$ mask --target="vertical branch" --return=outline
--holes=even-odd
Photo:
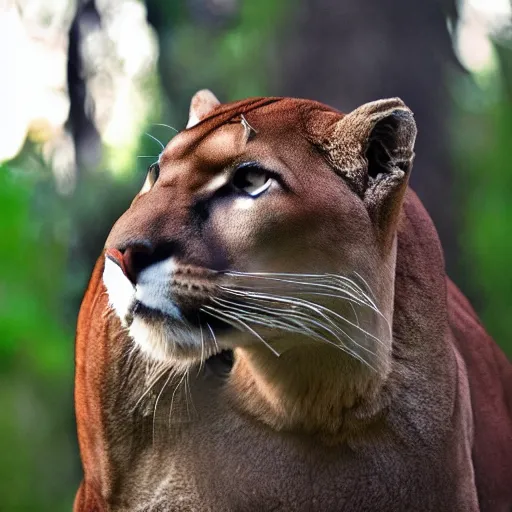
[[[92,118],[92,109],[88,108],[87,87],[81,50],[84,37],[90,31],[100,26],[101,19],[95,4],[95,0],[86,0],[79,3],[77,10],[69,31],[69,41],[67,65],[67,84],[70,103],[69,116],[65,126],[71,133],[74,142],[75,158],[77,173],[98,163],[101,156],[101,139]]]

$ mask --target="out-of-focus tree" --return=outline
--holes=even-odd
[[[450,139],[451,99],[447,83],[448,68],[457,66],[447,25],[447,13],[453,19],[455,15],[455,3],[449,0],[443,4],[437,0],[414,2],[407,0],[302,0],[294,4],[293,22],[288,24],[282,47],[282,67],[280,90],[282,94],[316,99],[347,112],[365,102],[385,97],[400,96],[414,112],[419,131],[416,146],[416,159],[411,182],[432,216],[443,244],[448,272],[464,286],[459,255],[458,240],[457,198],[449,150]]]
[[[190,98],[198,89],[209,88],[224,102],[245,97],[272,94],[271,85],[272,81],[268,75],[268,63],[276,33],[284,16],[293,6],[289,1],[260,0],[256,2],[236,0],[185,0],[181,2],[162,2],[158,0],[147,0],[148,19],[157,32],[160,46],[159,63],[160,78],[168,103],[164,112],[166,121],[181,129],[186,123]]]
[[[68,41],[67,70],[67,85],[70,105],[67,125],[72,134],[77,170],[97,166],[101,156],[101,140],[93,119],[90,100],[88,102],[88,94],[82,54],[83,50],[82,46],[84,37],[93,30],[99,27],[101,19],[94,0],[79,0],[77,9],[69,30]]]

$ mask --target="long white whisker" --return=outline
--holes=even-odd
[[[153,123],[152,126],[160,126],[168,128],[176,132],[177,133],[179,133],[179,130],[169,125],[161,123]]]
[[[149,378],[149,383],[146,389],[139,398],[135,404],[132,408],[132,414],[136,410],[140,403],[147,395],[151,391],[155,385],[167,371],[172,368],[166,363],[160,370],[158,364],[155,370],[155,375]],[[146,369],[146,373],[149,373],[148,369]]]
[[[374,293],[372,289],[368,283],[362,276],[362,275],[355,271],[354,272],[354,273],[363,283],[366,287],[367,288],[369,295],[370,293],[372,297],[376,302],[376,298]]]
[[[267,327],[275,327],[302,334],[306,331],[310,336],[315,337],[336,347],[348,353],[374,370],[376,370],[372,365],[356,352],[349,348],[338,335],[326,326],[305,315],[295,311],[292,313],[280,310],[286,315],[279,316],[280,320],[270,319],[262,315],[258,315],[253,312],[241,312],[244,310],[236,303],[230,302],[238,307],[229,309],[236,314],[238,320],[241,317],[249,321],[263,325]],[[339,344],[335,343],[307,327],[303,322],[307,322],[312,324],[316,327],[329,333],[341,343]],[[377,356],[374,352],[358,343],[345,331],[335,324],[333,324],[334,328],[347,338],[353,343],[373,356]],[[212,299],[224,308],[228,306],[218,301],[226,302],[225,299]],[[290,320],[297,328],[293,328],[283,320]],[[264,309],[271,314],[276,315],[276,313],[264,307]],[[259,309],[255,305],[251,309]],[[331,323],[330,319],[325,319]]]
[[[220,311],[210,306],[204,306],[203,310],[212,316],[221,315],[216,317],[220,319],[227,322],[226,317],[231,320],[239,323],[252,333],[256,337],[270,350],[278,357],[281,355],[253,329],[238,318],[228,314],[223,311]]]
[[[153,441],[153,445],[155,442],[155,432],[156,416],[158,403],[161,396],[163,392],[167,386],[173,374],[171,370],[167,379],[161,389],[155,401],[154,409],[153,414],[152,429]]]
[[[183,374],[180,380],[177,384],[174,389],[171,397],[171,401],[168,418],[168,424],[170,427],[171,423],[171,420],[172,412],[175,396],[179,388],[184,381],[186,374],[187,376],[188,370],[183,373]],[[188,406],[187,409],[188,411]]]
[[[328,274],[308,274],[286,273],[259,272],[251,273],[236,271],[230,271],[226,274],[235,276],[258,277],[271,278],[280,277],[297,278],[302,279],[307,278],[323,280],[327,278],[333,278],[343,282],[351,287],[354,292],[359,293],[364,296],[366,296],[365,292],[361,288],[361,287],[350,278],[336,274],[326,273]],[[368,284],[357,272],[356,274],[365,284],[370,291],[372,291]],[[311,283],[303,283],[308,285]]]
[[[376,306],[362,290],[353,286],[353,282],[347,278],[343,278],[343,276],[327,275],[321,277],[327,276],[334,277],[343,281],[345,285],[349,285],[352,291],[362,296],[369,303],[366,304],[358,297],[349,291],[335,286],[314,282],[300,281],[295,279],[293,280],[274,277],[270,277],[258,275],[245,274],[246,277],[253,277],[257,279],[263,279],[273,281],[283,282],[291,284],[301,284],[307,286],[313,286],[327,289],[335,291],[345,294],[354,299],[357,303],[366,305],[378,313],[381,313]]]
[[[161,141],[152,135],[146,132],[145,131],[145,135],[146,135],[154,140],[161,146],[162,150],[166,149],[165,148],[165,147]]]
[[[228,307],[235,312],[244,311],[248,314],[254,314],[260,312],[267,313],[273,317],[270,319],[262,315],[259,316],[265,321],[259,322],[269,326],[273,326],[290,327],[284,320],[292,321],[296,325],[305,329],[310,333],[316,333],[302,323],[305,321],[313,324],[318,328],[326,330],[342,343],[344,342],[332,331],[324,325],[302,312],[297,310],[290,311],[281,309],[275,310],[262,306],[251,305],[246,303],[242,305],[238,303],[218,298],[212,301],[224,307]],[[337,325],[336,328],[345,334]],[[300,330],[293,331],[302,334]],[[278,317],[277,322],[275,317]]]
[[[334,274],[327,274],[329,277],[338,281],[342,281],[345,285],[349,285],[352,289],[356,291],[370,304],[378,311],[378,308],[375,302],[359,285],[349,278],[342,276]]]
[[[326,331],[339,341],[339,344],[334,343],[323,336],[320,335],[315,331],[309,328],[303,323],[298,322],[299,326],[304,330],[293,330],[303,335],[305,330],[311,335],[320,339],[350,353],[369,366],[371,366],[368,362],[354,351],[349,348],[337,334],[328,327],[305,316],[302,320],[311,323],[316,327]],[[337,330],[354,344],[371,355],[376,356],[374,352],[358,343],[345,331],[337,326],[336,329]],[[252,315],[239,315],[248,320],[250,319],[254,322],[269,326],[267,321],[266,323],[264,319],[260,320]],[[282,328],[289,330],[289,325],[284,322],[279,322]]]
[[[355,304],[359,306],[367,307],[372,310],[377,314],[382,315],[382,313],[371,306],[367,303],[355,298],[349,297],[345,295],[322,292],[317,292],[306,290],[296,289],[298,290],[288,290],[287,288],[286,293],[290,294],[299,295],[309,295],[329,297],[343,300],[350,304]],[[263,287],[253,287],[247,291],[254,290],[262,290],[268,292],[269,290]],[[243,288],[237,288],[237,290],[244,291],[247,287]],[[276,288],[271,288],[272,291]],[[340,292],[343,293],[342,289]]]
[[[370,337],[379,343],[384,344],[381,340],[361,327],[328,308],[324,306],[302,299],[298,299],[293,297],[281,296],[275,296],[253,292],[245,292],[236,291],[226,287],[221,286],[220,288],[229,293],[241,296],[250,296],[257,299],[257,298],[266,299],[271,301],[289,304],[298,306],[302,306],[309,309],[312,309],[332,323],[332,320],[327,318],[321,311],[322,310],[333,315],[348,324]]]
[[[355,309],[352,303],[349,303],[349,304],[351,308],[357,323],[358,327],[360,327],[360,325],[359,318]]]
[[[193,400],[192,393],[190,385],[190,368],[188,368],[185,373],[186,376],[185,381],[185,400],[187,411],[187,418],[190,422],[191,417],[190,413],[189,404],[193,407],[194,411],[197,412],[194,405]],[[188,398],[188,397],[190,397],[190,403]]]
[[[196,377],[200,374],[205,362],[204,351],[205,353],[205,346],[202,325],[199,319],[199,313],[198,316],[198,323],[200,331],[201,349],[201,357],[197,375],[196,376]]]
[[[220,350],[216,337],[212,328],[209,323],[206,323],[207,327],[208,327],[213,339],[215,345],[217,349],[217,352],[220,352]]]

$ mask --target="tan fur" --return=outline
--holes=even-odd
[[[398,98],[368,103],[345,116],[321,104],[305,100],[260,97],[222,106],[202,92],[192,102],[191,113],[201,121],[173,138],[160,157],[160,175],[153,186],[138,197],[115,225],[106,243],[107,254],[118,255],[131,248],[143,247],[149,258],[136,278],[140,305],[145,300],[168,313],[149,312],[137,306],[124,313],[124,296],[116,295],[115,278],[129,291],[121,270],[102,256],[97,263],[78,320],[76,360],[76,410],[84,479],[75,502],[75,511],[137,510],[170,511],[244,510],[303,511],[507,511],[512,505],[512,428],[510,419],[512,374],[509,364],[482,329],[474,329],[475,315],[445,275],[442,253],[434,227],[418,199],[407,187],[416,131],[412,113]],[[213,328],[211,312],[230,312],[226,305],[243,289],[284,298],[300,291],[320,312],[299,305],[285,314],[311,314],[321,323],[326,313],[344,328],[341,338],[314,339],[309,331],[293,332],[275,327],[271,321],[286,318],[279,302],[272,302],[268,325],[250,324],[257,331]],[[238,165],[254,161],[280,175],[260,197],[250,198],[229,187]],[[290,275],[308,276],[351,278],[352,284],[344,298],[301,291]],[[234,351],[234,363],[231,369],[214,354],[225,348]],[[128,336],[133,319],[144,320],[147,330]],[[173,317],[173,310],[197,312],[184,322]],[[378,309],[357,302],[366,292]],[[498,369],[491,370],[490,357],[474,357],[477,352],[492,354]],[[250,312],[254,302],[245,294],[241,307]],[[479,407],[492,402],[492,411],[483,418]],[[155,342],[169,344],[165,350],[150,351]],[[109,289],[102,284],[102,272],[109,272]],[[284,280],[260,273],[285,273]],[[126,327],[108,306],[109,299]]]

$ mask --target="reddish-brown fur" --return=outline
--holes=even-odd
[[[393,338],[376,376],[348,358],[331,367],[334,352],[319,344],[287,352],[277,359],[262,346],[235,345],[235,364],[229,374],[191,371],[185,400],[179,400],[180,376],[160,383],[144,400],[146,360],[132,350],[132,342],[110,308],[102,278],[104,256],[98,260],[82,305],[77,326],[75,404],[84,479],[75,500],[75,512],[113,511],[351,511],[409,512],[413,510],[507,512],[512,510],[512,367],[486,333],[470,305],[446,275],[436,231],[417,197],[406,187],[407,181],[385,183],[372,194],[356,162],[363,162],[367,144],[356,135],[365,131],[367,110],[341,125],[340,114],[316,103],[289,99],[264,98],[216,107],[211,117],[204,101],[198,101],[202,123],[182,133],[161,156],[161,186],[137,198],[113,230],[106,247],[116,247],[143,234],[147,239],[184,240],[183,263],[208,268],[216,266],[208,245],[186,225],[190,196],[202,190],[207,180],[236,157],[252,150],[232,124],[243,116],[256,131],[251,158],[269,159],[276,154],[296,170],[306,190],[315,190],[315,180],[325,180],[324,197],[345,180],[342,206],[316,197],[305,197],[295,205],[283,202],[284,227],[275,241],[253,226],[248,232],[220,225],[217,232],[229,231],[222,244],[223,256],[245,269],[244,251],[257,233],[276,255],[276,269],[302,269],[325,256],[322,268],[331,269],[329,246],[348,247],[346,257],[364,269],[393,319]],[[351,213],[340,220],[346,228],[336,241],[324,239],[332,234],[324,227],[340,208]],[[344,146],[332,146],[336,140],[351,141]],[[298,381],[289,366],[300,368]],[[322,251],[310,252],[309,246],[317,244]],[[306,232],[310,238],[301,242],[300,235]],[[407,111],[395,101],[391,107]],[[194,412],[184,410],[191,401]],[[304,392],[295,388],[305,382]]]

